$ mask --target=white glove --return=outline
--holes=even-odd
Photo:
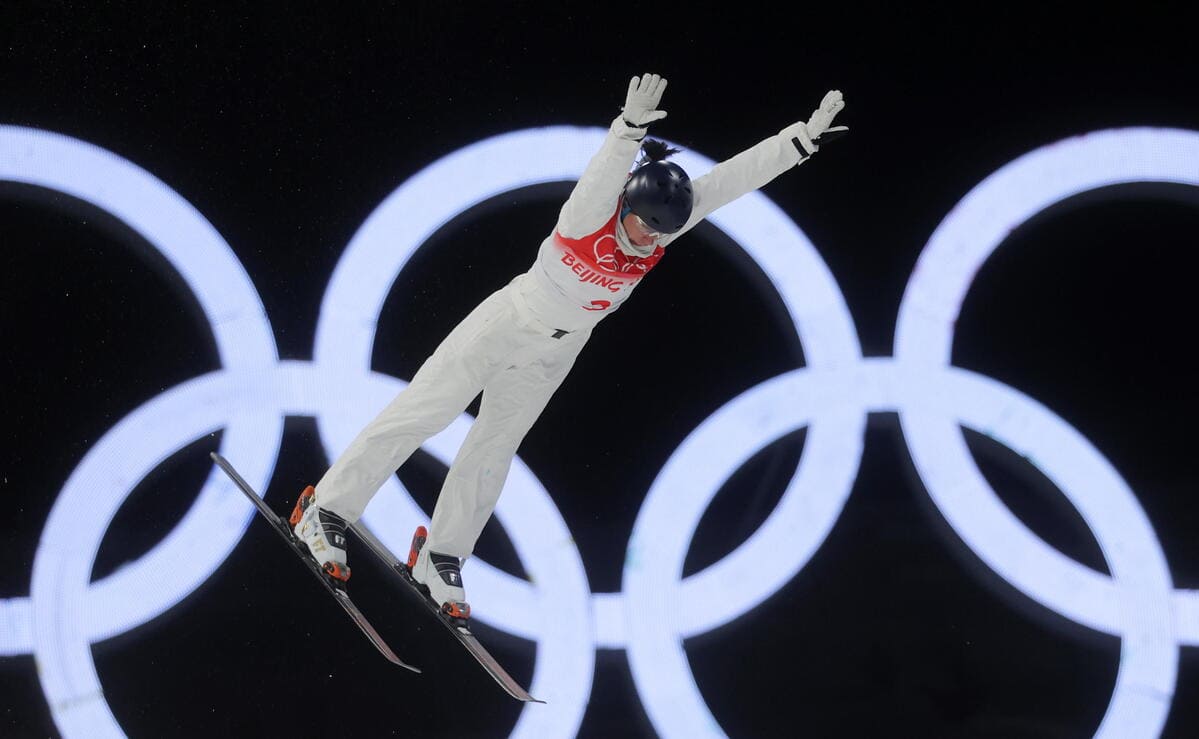
[[[795,144],[801,156],[801,161],[819,150],[820,145],[847,134],[848,126],[829,127],[835,115],[845,106],[841,91],[831,90],[824,97],[819,107],[813,112],[808,121],[795,123],[780,132],[783,137]]]
[[[665,117],[667,113],[657,108],[668,81],[656,74],[645,74],[640,77],[634,76],[630,81],[625,104],[623,108],[623,117],[626,124],[633,128],[643,128],[649,124]]]
[[[819,138],[825,131],[829,130],[829,125],[837,113],[844,108],[844,100],[841,92],[837,90],[830,90],[824,97],[820,105],[812,114],[806,124],[808,134],[814,139]],[[847,126],[838,128],[847,130]]]

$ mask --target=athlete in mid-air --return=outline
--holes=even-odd
[[[482,391],[480,412],[450,468],[436,504],[429,533],[412,567],[413,578],[428,587],[432,599],[454,618],[469,616],[460,569],[494,509],[519,444],[568,373],[597,323],[615,311],[664,256],[666,247],[716,209],[760,187],[817,152],[819,145],[847,129],[829,125],[844,105],[840,91],[829,91],[807,122],[797,122],[726,161],[692,182],[680,166],[665,160],[673,151],[660,142],[644,141],[648,125],[667,116],[658,106],[668,81],[654,74],[631,78],[625,104],[561,210],[555,228],[542,242],[534,266],[488,297],[452,330],[402,391],[358,435],[315,486],[305,489],[292,515],[293,530],[325,570],[338,579],[347,579],[345,527],[359,518],[374,494],[425,440],[445,428]],[[639,166],[633,167],[639,152],[645,153]]]

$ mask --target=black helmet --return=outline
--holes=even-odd
[[[652,229],[660,233],[672,234],[681,230],[690,218],[693,205],[693,196],[690,178],[682,168],[673,162],[661,161],[650,161],[633,171],[626,184],[624,192],[625,205]]]

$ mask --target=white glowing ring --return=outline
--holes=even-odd
[[[240,539],[253,509],[242,498],[223,495],[211,476],[177,528],[141,558],[92,585],[89,581],[96,550],[112,516],[147,468],[138,465],[158,453],[154,438],[128,434],[116,448],[96,444],[66,484],[52,511],[34,559],[30,599],[12,598],[4,603],[5,628],[0,629],[0,654],[35,651],[50,708],[61,728],[89,715],[102,722],[112,716],[99,693],[89,643],[134,628],[164,611],[199,586],[220,564]],[[273,367],[277,360],[273,336],[260,301],[241,264],[214,228],[185,200],[158,179],[129,162],[95,146],[57,134],[11,126],[0,126],[0,179],[62,192],[102,210],[126,224],[159,251],[192,289],[213,331],[221,362],[226,367],[246,374]],[[254,462],[245,469],[248,479],[260,484],[270,478],[282,431],[282,420],[275,417],[244,418],[229,427],[220,445],[224,453],[241,457],[254,450]],[[92,518],[82,518],[66,509],[69,504],[91,512]],[[89,459],[89,474],[79,477]],[[86,479],[84,490],[75,486]]]
[[[362,372],[372,356],[377,318],[393,282],[416,249],[447,222],[477,204],[497,195],[537,184],[576,179],[604,138],[603,129],[556,127],[501,135],[465,148],[434,163],[399,187],[368,217],[339,262],[324,299],[314,349],[315,363],[322,368],[343,367],[346,372]],[[828,269],[811,243],[787,216],[764,196],[755,191],[727,205],[709,217],[713,223],[740,244],[775,285],[802,338],[810,366],[853,366],[861,357],[851,317]],[[472,592],[496,593],[504,603],[528,602],[528,583],[480,565],[472,564]],[[601,646],[620,647],[624,642],[624,622],[618,595],[596,594],[596,638]],[[686,633],[701,633],[753,606],[757,593],[736,602],[721,601],[717,614],[698,607]],[[328,434],[330,456],[344,448],[377,408],[354,410],[339,434]],[[489,611],[496,625],[525,637],[531,636],[528,608]],[[697,174],[713,167],[713,161],[688,151],[676,158],[687,170]],[[408,503],[405,526],[418,518],[415,507]],[[695,605],[713,605],[710,598],[695,595]],[[856,458],[843,454],[847,468],[856,468]],[[411,534],[396,532],[396,545]],[[701,592],[702,577],[689,592]],[[509,498],[506,490],[500,505]]]
[[[1123,637],[1123,654],[1115,693],[1098,736],[1150,736],[1159,732],[1168,711],[1176,672],[1179,635],[1194,639],[1194,624],[1180,629],[1171,614],[1171,600],[1194,600],[1194,592],[1173,591],[1168,567],[1151,527],[1136,497],[1104,457],[1064,422],[990,380],[996,405],[982,410],[983,396],[960,395],[947,406],[948,388],[932,385],[900,413],[905,436],[929,493],[961,539],[1006,581],[1045,606],[1082,624]],[[950,361],[955,320],[975,274],[1011,231],[1058,202],[1090,190],[1126,183],[1165,182],[1199,187],[1199,133],[1175,130],[1142,128],[1097,132],[1044,147],[1013,161],[980,183],[944,219],[921,254],[901,304],[896,330],[895,361],[926,383],[939,382]],[[986,414],[989,426],[979,429],[1010,442],[1008,446],[1028,456],[1069,498],[1096,537],[1114,579],[1098,574],[1045,544],[1002,505],[973,463],[955,420],[972,411]]]
[[[360,372],[370,365],[378,316],[395,279],[417,249],[448,222],[475,205],[502,194],[533,185],[577,179],[607,133],[601,129],[558,127],[505,134],[474,144],[436,162],[404,183],[369,216],[340,259],[323,302],[314,355],[316,365]],[[550,727],[578,727],[587,702],[596,644],[622,646],[627,618],[618,596],[597,594],[592,633],[585,572],[568,530],[548,498],[540,512],[529,508],[539,497],[519,495],[510,479],[496,511],[526,568],[557,562],[556,572],[531,572],[534,582],[554,581],[558,586],[552,594],[539,588],[533,598],[525,582],[478,562],[471,570],[472,596],[492,623],[513,633],[529,635],[532,615],[556,613],[546,626],[557,627],[540,644],[558,645],[564,657],[558,669],[543,669],[539,658],[532,693],[548,695],[550,708],[569,704],[577,713],[568,716],[542,706],[526,707],[515,734],[532,736]],[[813,366],[851,366],[861,357],[849,312],[832,276],[810,242],[778,207],[756,191],[727,205],[710,219],[742,246],[779,289],[780,295],[804,340],[805,354]],[[810,554],[773,557],[754,588],[726,593],[714,587],[710,577],[691,578],[684,610],[693,616],[693,630],[704,631],[753,607],[775,583],[786,581]],[[837,428],[849,435],[816,434],[810,442],[817,451],[806,458],[823,461],[822,476],[840,478],[837,501],[823,509],[816,527],[828,531],[852,485],[865,418],[862,414]],[[411,530],[424,516],[391,479],[363,516],[372,530],[392,548],[400,552]],[[789,537],[796,516],[777,516],[731,558],[731,567],[764,551],[776,551]],[[358,409],[359,414],[336,426],[321,421],[330,458],[345,447],[382,404]],[[692,174],[709,170],[715,163],[690,151],[676,158]],[[800,496],[788,494],[780,505],[785,513],[794,510]],[[558,553],[530,551],[536,542]],[[812,544],[812,552],[824,536],[820,533]]]
[[[1001,220],[1012,208],[1000,196],[1032,195],[1033,204],[1020,213],[1026,219],[1061,198],[1095,187],[1126,181],[1168,181],[1192,184],[1199,175],[1199,137],[1189,132],[1141,131],[1089,135],[1081,147],[1056,146],[1028,156],[997,174],[987,195],[957,208],[939,232],[953,235],[929,246],[916,271],[917,316],[930,305],[941,310],[930,323],[951,332],[946,336],[910,333],[943,350],[940,365],[912,362],[916,366],[869,359],[858,369],[822,374],[817,367],[762,383],[713,414],[675,452],[652,487],[635,526],[624,581],[631,631],[628,648],[633,675],[655,728],[663,736],[721,735],[690,673],[680,637],[694,634],[687,586],[705,572],[680,581],[687,548],[704,510],[724,480],[762,446],[821,417],[811,436],[824,427],[827,414],[848,427],[855,412],[904,409],[904,431],[922,448],[912,451],[932,496],[966,543],[1015,586],[1066,616],[1124,638],[1119,678],[1098,736],[1153,735],[1160,731],[1173,693],[1179,636],[1192,634],[1196,611],[1193,591],[1178,591],[1180,617],[1171,618],[1169,573],[1155,536],[1131,491],[1102,455],[1079,434],[1033,400],[994,381],[947,368],[952,326],[970,277],[1006,233],[1023,221]],[[1120,588],[1057,552],[1026,530],[996,498],[975,468],[958,429],[958,422],[989,434],[1029,457],[1063,490],[1096,535],[1115,573],[1132,586]],[[763,549],[760,556],[731,567],[736,552],[708,569],[725,576],[712,579],[730,593],[759,584],[756,566],[769,564],[772,550]],[[1077,172],[1079,161],[1098,162],[1107,173],[1123,163],[1126,177],[1077,177],[1055,197],[1038,202],[1035,183],[1061,183],[1050,173]],[[808,556],[827,531],[799,520],[796,549]],[[811,486],[808,506],[828,510],[839,480]],[[963,257],[982,221],[996,237],[984,254]],[[1041,568],[1062,559],[1074,568],[1072,588]],[[1014,544],[1022,553],[1013,560],[1016,577],[1002,561]],[[952,219],[965,211],[977,217],[962,224]],[[782,501],[767,523],[784,517]],[[804,409],[815,398],[826,400],[816,409]],[[782,582],[774,582],[762,592],[776,592]],[[945,279],[946,269],[966,283]],[[945,298],[958,286],[957,303]],[[787,491],[802,484],[798,474]],[[807,445],[803,454],[821,453]]]
[[[417,249],[441,226],[484,199],[537,182],[576,179],[583,168],[538,148],[554,137],[511,134],[467,147],[432,164],[406,181],[374,210],[349,243],[334,272],[322,304],[313,355],[315,364],[350,375],[369,371],[377,321],[392,284]],[[581,723],[589,695],[594,667],[594,630],[591,624],[590,591],[580,556],[567,527],[546,491],[517,459],[495,511],[535,587],[474,558],[469,566],[472,602],[480,619],[519,635],[539,639],[531,693],[547,700],[547,705],[525,706],[512,735],[522,737],[542,737],[554,733],[573,734]],[[393,551],[404,552],[414,527],[428,520],[392,476],[364,513],[363,522]],[[338,417],[317,416],[328,457],[335,458],[387,400],[371,405],[359,405]],[[423,446],[448,465],[465,436],[466,427],[448,429]],[[548,166],[551,170],[540,179],[531,171]]]

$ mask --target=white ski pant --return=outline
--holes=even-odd
[[[316,485],[316,501],[351,522],[357,521],[378,489],[424,441],[445,428],[482,391],[481,410],[448,472],[435,507],[427,546],[431,551],[468,558],[496,504],[518,446],[566,375],[589,337],[591,328],[565,334],[543,324],[527,313],[515,281],[487,298],[456,326],[420,368],[410,383],[364,428]]]

